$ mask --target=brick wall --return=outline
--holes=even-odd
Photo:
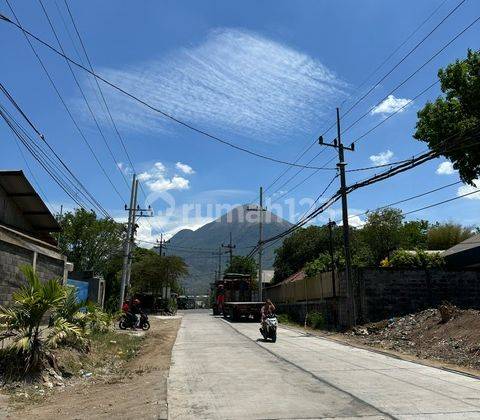
[[[22,275],[19,268],[23,265],[33,265],[34,252],[25,248],[6,242],[0,240],[0,305],[4,306],[10,304],[12,295],[22,283]],[[64,268],[64,261],[47,256],[37,252],[36,271],[42,281],[53,279],[63,280]]]
[[[0,241],[0,305],[7,305],[11,300],[12,294],[18,287],[21,282],[21,274],[19,268],[22,265],[33,263],[33,251],[27,250],[21,247]]]
[[[41,254],[37,254],[36,271],[42,281],[53,279],[58,279],[62,284],[64,272],[64,261],[52,258],[48,256]]]

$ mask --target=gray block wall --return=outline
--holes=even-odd
[[[13,293],[23,281],[19,267],[26,264],[33,264],[33,252],[17,246],[1,241],[0,242],[0,304],[3,306],[9,304]]]
[[[0,241],[0,305],[5,306],[11,303],[12,295],[24,281],[19,268],[23,265],[33,265],[34,252],[26,249],[22,247],[5,242]],[[62,280],[63,276],[63,270],[64,264],[63,260],[58,260],[41,254],[37,254],[36,270],[41,280],[43,281],[54,278]]]

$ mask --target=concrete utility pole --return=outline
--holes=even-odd
[[[333,231],[332,233],[333,226],[337,226],[335,222],[329,219],[329,221],[327,225],[329,230],[329,251],[331,259],[331,263],[332,283],[332,293],[333,297],[336,297],[336,292],[335,271],[334,251],[333,242]]]
[[[263,208],[263,187],[260,187],[259,194],[259,208],[247,208],[247,211],[259,211],[259,230],[258,253],[258,270],[259,274],[258,283],[259,291],[258,295],[259,301],[263,300],[262,296],[263,292],[263,274],[262,265],[263,245],[262,240],[263,242],[263,214],[267,210]]]
[[[230,237],[229,244],[225,245],[222,243],[221,247],[223,248],[227,248],[228,249],[227,253],[229,253],[229,262],[230,266],[231,266],[233,258],[233,249],[237,246],[232,243],[232,234],[230,231],[229,239]]]
[[[128,208],[125,204],[125,210],[128,211],[127,234],[125,239],[124,250],[122,273],[119,302],[120,310],[125,298],[125,289],[130,283],[130,278],[132,259],[132,253],[134,246],[134,242],[136,227],[135,220],[136,222],[136,217],[144,217],[151,216],[152,210],[150,206],[146,209],[141,209],[137,204],[137,194],[139,182],[136,178],[136,174],[133,174],[130,202],[130,206]]]
[[[222,262],[222,247],[219,247],[218,258],[218,281],[220,281],[222,276],[221,272]]]
[[[160,236],[160,240],[157,239],[157,243],[158,245],[154,247],[157,249],[158,249],[159,256],[163,256],[164,255],[163,251],[164,247],[169,241],[163,239],[163,233],[161,233]]]
[[[124,250],[122,272],[120,292],[119,303],[119,307],[121,310],[125,297],[125,289],[127,284],[128,268],[130,252],[131,237],[133,228],[132,223],[132,217],[136,204],[134,200],[136,196],[135,191],[137,185],[135,173],[133,176],[132,183],[130,201],[130,205],[128,209],[128,213],[127,232],[124,244]]]
[[[130,241],[128,259],[126,282],[127,286],[130,286],[131,267],[132,263],[132,255],[135,244],[134,240],[135,236],[136,228],[136,219],[137,199],[139,181],[135,179],[134,198],[134,205],[132,213],[131,222],[131,234],[129,239]]]
[[[344,157],[344,150],[354,151],[354,142],[348,147],[344,146],[341,141],[340,114],[339,108],[336,108],[337,126],[337,137],[332,144],[324,143],[322,135],[319,139],[319,144],[332,147],[338,150],[338,156],[339,160],[337,166],[340,172],[340,176],[342,209],[343,233],[345,258],[345,268],[347,287],[347,295],[352,297],[353,322],[355,325],[355,308],[351,267],[351,259],[349,233],[348,206],[347,200],[345,167],[346,165]]]

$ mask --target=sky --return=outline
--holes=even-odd
[[[473,25],[399,88],[391,91],[480,15],[480,3],[473,0],[434,0],[393,2],[344,0],[336,1],[197,1],[128,2],[87,0],[68,4],[93,67],[100,76],[143,101],[185,123],[241,147],[291,163],[324,132],[325,142],[335,139],[336,130],[325,131],[335,123],[336,107],[340,107],[342,129],[366,115],[341,136],[345,145],[359,139],[354,152],[346,152],[347,170],[403,160],[427,149],[426,144],[413,139],[418,109],[441,94],[438,84],[413,101],[418,94],[437,80],[437,69],[465,56],[468,48],[478,48],[480,24]],[[124,220],[132,173],[136,172],[142,184],[139,205],[154,208],[154,217],[141,219],[137,238],[154,242],[162,232],[168,236],[184,228],[196,229],[236,205],[258,201],[258,188],[264,186],[266,207],[294,223],[326,187],[335,173],[335,150],[315,144],[299,159],[299,164],[328,168],[314,173],[312,169],[290,168],[275,184],[271,185],[289,166],[256,157],[215,141],[157,113],[100,81],[100,93],[93,77],[73,65],[78,86],[64,59],[32,40],[33,45],[72,115],[95,154],[95,158],[66,111],[20,30],[0,21],[0,45],[2,52],[0,80],[45,138],[108,213],[118,220]],[[366,217],[354,215],[460,180],[450,163],[440,158],[391,179],[353,192],[348,198],[352,225],[361,225]],[[54,213],[76,205],[16,140],[2,119],[0,123],[0,169],[22,169]],[[480,193],[435,207],[410,214],[406,218],[456,222],[471,226],[480,226]],[[88,65],[63,0],[41,0],[67,56]],[[9,1],[23,27],[58,48],[56,40],[40,2]],[[397,206],[407,212],[475,190],[470,186],[458,184]],[[397,66],[404,56],[447,16],[459,3],[463,3],[409,56]],[[336,205],[314,222],[320,223],[340,217],[340,208]],[[353,183],[380,170],[347,173],[347,183]],[[0,0],[0,13],[14,19],[5,0]],[[0,102],[23,124],[3,95]],[[332,195],[339,187],[336,179],[324,195]],[[369,90],[368,94],[346,116],[342,115]],[[367,135],[361,136],[384,119],[389,119]],[[106,111],[101,94],[108,104]]]

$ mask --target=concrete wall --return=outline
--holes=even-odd
[[[267,288],[264,294],[276,304],[280,312],[287,313],[298,321],[303,322],[306,311],[317,311],[322,313],[328,326],[347,328],[355,323],[372,322],[403,315],[439,305],[443,301],[448,301],[460,307],[480,309],[480,270],[464,270],[460,271],[444,270],[410,270],[383,268],[372,268],[368,269],[359,269],[354,272],[354,281],[348,294],[344,273],[338,273],[336,284],[336,296],[333,296],[331,284],[331,273],[324,273],[314,278],[293,281]]]
[[[43,247],[41,242],[34,239],[30,242],[25,235],[21,234],[16,235],[9,229],[4,229],[3,226],[0,230],[0,305],[7,305],[11,303],[12,295],[22,283],[22,276],[20,270],[21,265],[32,265],[35,269],[42,281],[53,279],[59,279],[63,284],[65,277],[65,270],[66,258],[56,251],[52,249],[46,243]]]
[[[33,252],[17,246],[4,242],[0,241],[0,305],[4,306],[10,303],[13,292],[17,289],[20,282],[20,274],[19,266],[33,263]]]

